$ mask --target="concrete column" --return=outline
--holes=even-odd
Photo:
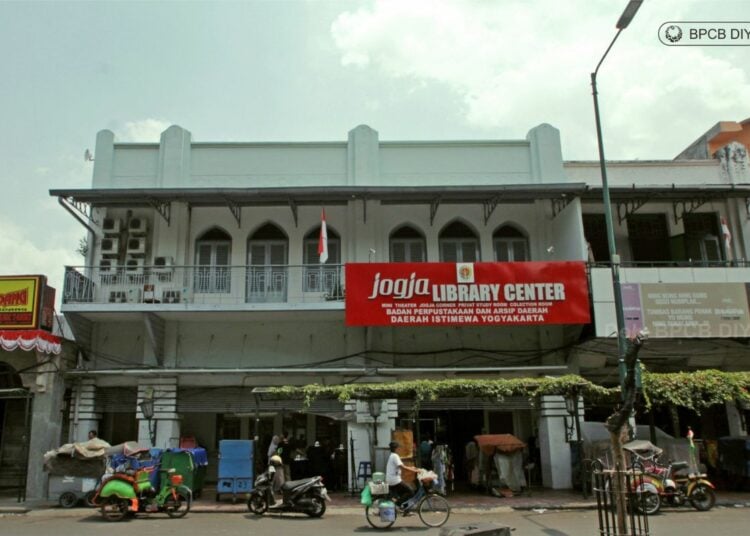
[[[112,187],[113,164],[114,158],[114,133],[109,130],[102,130],[97,133],[94,155],[94,160],[92,184],[93,188],[108,188]]]
[[[729,431],[729,436],[744,436],[748,434],[747,425],[743,418],[742,414],[734,402],[725,402]]]
[[[27,484],[26,491],[26,499],[41,499],[47,497],[47,473],[44,472],[41,455],[60,446],[63,404],[65,386],[61,375],[56,373],[60,364],[60,357],[51,362],[47,363],[38,368],[33,384],[29,389],[33,394],[33,401],[29,401],[29,409],[33,410],[28,448]],[[45,354],[37,353],[37,363],[49,357]]]
[[[379,185],[379,141],[378,132],[366,125],[360,125],[350,131],[348,136],[347,159],[347,177],[349,185]]]
[[[180,434],[180,423],[176,410],[177,388],[177,378],[164,378],[154,378],[142,379],[139,384],[137,401],[139,405],[145,399],[150,397],[154,399],[154,415],[151,421],[146,420],[141,411],[140,405],[137,407],[138,429],[138,443],[164,449],[178,447]],[[155,432],[155,440],[152,445],[149,425]]]
[[[73,402],[71,406],[69,442],[83,442],[88,440],[88,431],[99,429],[99,422],[102,416],[100,412],[96,411],[95,403],[96,387],[96,380],[87,378],[74,385],[72,392]]]
[[[525,138],[529,141],[531,176],[531,183],[560,183],[566,181],[566,176],[563,170],[563,164],[559,129],[545,123],[531,129]]]
[[[190,185],[191,143],[191,133],[176,125],[172,125],[161,134],[159,152],[159,169],[158,186],[168,188],[186,187]]]
[[[560,396],[542,396],[541,401],[538,439],[540,448],[543,485],[553,489],[568,489],[572,487],[571,460],[570,447],[566,440],[565,418],[569,417],[567,412],[564,398]]]
[[[370,413],[367,402],[362,400],[350,400],[345,406],[345,412],[356,412],[356,420],[347,422],[347,449],[352,448],[351,439],[354,439],[354,464],[352,468],[351,452],[348,452],[347,462],[349,471],[347,483],[351,487],[353,473],[356,477],[360,462],[365,461],[371,462],[373,471],[384,472],[388,449],[388,444],[391,439],[391,433],[395,428],[395,422],[397,415],[397,399],[386,399],[381,401],[381,414],[374,423]],[[364,481],[359,480],[358,485],[360,489]],[[377,436],[377,446],[374,440]]]

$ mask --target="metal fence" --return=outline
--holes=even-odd
[[[644,514],[645,508],[645,494],[638,491],[643,489],[643,472],[635,468],[619,471],[605,468],[599,460],[593,462],[591,475],[592,479],[592,489],[596,498],[599,529],[599,536],[650,536],[648,517]],[[622,478],[623,486],[619,492],[614,491],[619,488],[614,483],[618,478]],[[622,516],[619,520],[617,502],[622,504],[620,509]]]
[[[215,304],[319,302],[344,299],[344,266],[339,264],[307,265],[190,266],[145,266],[137,265],[121,267],[112,265],[106,266],[66,267],[62,303],[84,303],[93,304],[116,303],[147,304]]]

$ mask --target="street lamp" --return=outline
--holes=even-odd
[[[378,445],[377,427],[377,422],[378,418],[381,414],[382,401],[370,399],[368,402],[368,408],[370,415],[373,419],[373,437],[375,447]]]
[[[591,75],[592,92],[593,96],[596,125],[602,184],[602,194],[605,213],[605,221],[612,274],[613,287],[616,315],[618,350],[618,370],[621,389],[624,395],[624,387],[626,372],[624,357],[627,349],[626,331],[625,324],[619,271],[620,265],[620,257],[616,252],[616,248],[610,196],[607,177],[600,117],[596,79],[598,71],[607,55],[622,31],[629,25],[641,5],[643,0],[630,0],[616,24],[617,32],[610,44]]]
[[[155,447],[155,428],[152,424],[152,420],[154,415],[154,401],[152,396],[145,398],[140,402],[139,406],[144,417],[147,421],[147,424],[151,445]]]

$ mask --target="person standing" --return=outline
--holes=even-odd
[[[270,444],[267,451],[267,458],[270,464],[270,457],[278,454],[278,450],[280,441],[279,435],[274,435],[271,440]]]
[[[287,432],[283,432],[281,440],[279,446],[280,451],[280,455],[283,465],[283,469],[285,481],[291,480],[291,471],[292,451],[292,447]]]
[[[401,476],[401,471],[406,470],[412,472],[417,473],[418,469],[410,467],[404,465],[400,457],[396,451],[399,447],[399,443],[393,441],[389,443],[390,454],[386,466],[386,482],[389,486],[389,491],[392,496],[395,496],[397,505],[401,506],[413,493],[410,487],[403,482]]]
[[[425,438],[421,442],[419,447],[420,457],[420,462],[422,467],[429,470],[433,469],[432,460],[433,442],[429,436],[425,436]]]

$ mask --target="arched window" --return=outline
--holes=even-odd
[[[496,230],[493,236],[493,243],[496,261],[500,262],[529,261],[529,252],[528,241],[525,235],[513,226],[505,225]]]
[[[402,226],[393,232],[390,236],[390,243],[389,247],[390,253],[390,262],[426,262],[426,246],[424,236],[418,231],[412,227],[408,226]]]
[[[480,257],[478,237],[468,226],[460,222],[456,221],[444,227],[439,236],[440,258],[441,262],[477,262]]]
[[[280,228],[273,224],[267,223],[254,232],[248,240],[247,298],[248,302],[282,302],[286,300],[288,266],[288,238]]]
[[[304,242],[303,261],[306,266],[303,291],[308,292],[324,292],[331,296],[342,297],[343,282],[341,278],[341,243],[339,235],[329,226],[327,226],[328,248],[328,260],[323,264],[319,263],[318,247],[320,234],[320,225],[305,235]]]
[[[230,293],[230,286],[231,272],[229,267],[231,256],[231,238],[224,230],[214,227],[201,235],[196,242],[196,257],[195,292],[202,293]]]

